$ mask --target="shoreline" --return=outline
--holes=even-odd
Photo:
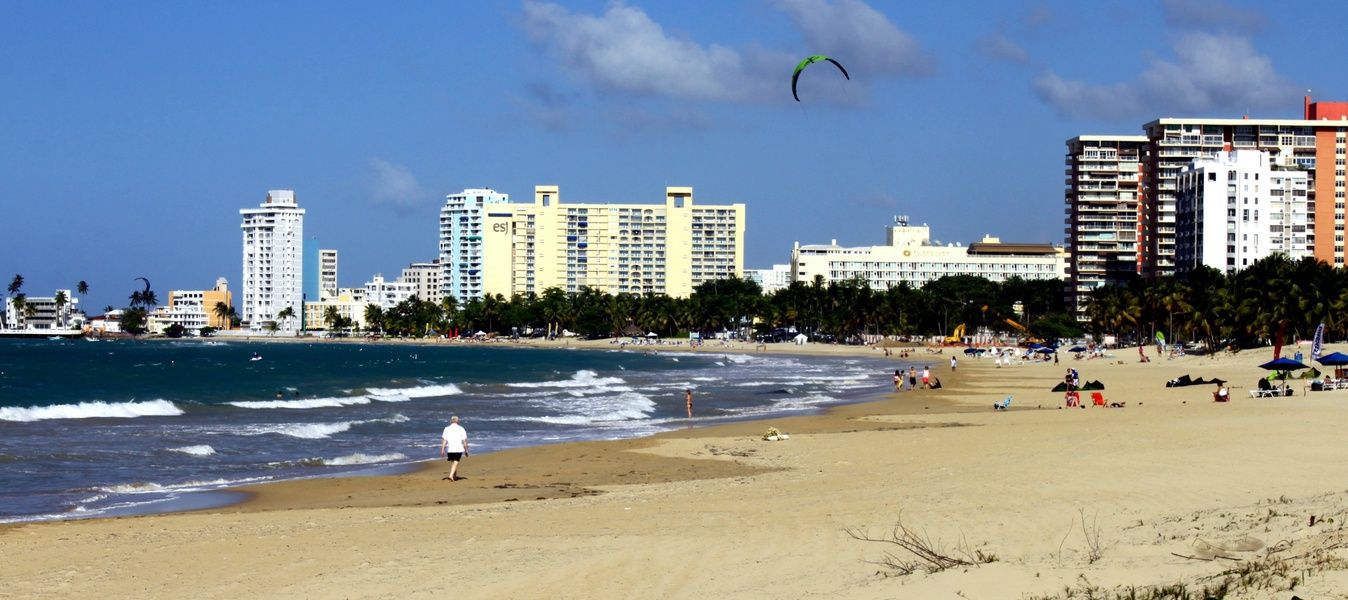
[[[260,483],[222,489],[247,495],[239,502],[209,510],[244,513],[256,511],[391,506],[467,505],[528,500],[550,500],[600,494],[593,489],[618,484],[661,483],[742,476],[760,473],[726,461],[674,460],[628,457],[666,441],[739,437],[757,438],[770,426],[792,435],[847,433],[862,431],[892,431],[908,427],[867,419],[883,415],[910,414],[955,414],[979,411],[932,395],[936,390],[923,390],[915,393],[927,395],[921,408],[901,404],[906,392],[876,392],[876,396],[854,402],[844,401],[807,414],[783,416],[755,416],[724,423],[696,425],[625,439],[574,441],[517,447],[468,457],[458,468],[465,484],[454,482],[455,497],[446,501],[440,497],[449,484],[442,481],[443,461],[437,458],[407,464],[411,472],[388,475],[340,475]],[[602,456],[609,472],[594,472],[594,461],[571,460],[572,455],[582,458]],[[546,485],[516,483],[551,477],[554,481]],[[524,499],[518,490],[535,490],[536,495]],[[358,489],[362,497],[341,494]],[[942,391],[956,392],[956,387],[943,385]],[[478,472],[493,473],[496,477],[488,479]]]
[[[955,379],[933,360],[944,390],[885,394],[879,401],[834,406],[822,413],[682,429],[633,440],[569,443],[473,456],[461,466],[466,481],[449,484],[433,462],[405,476],[272,484],[236,509],[0,527],[0,550],[22,557],[5,579],[12,592],[23,597],[115,596],[180,597],[188,591],[209,598],[273,595],[431,598],[454,592],[485,597],[727,597],[982,598],[1062,597],[1065,589],[1107,590],[1220,581],[1229,568],[1258,568],[1264,589],[1237,597],[1265,597],[1292,584],[1300,597],[1330,597],[1348,587],[1348,508],[1348,473],[1335,467],[1348,460],[1339,425],[1348,414],[1348,391],[1312,392],[1276,399],[1249,398],[1266,351],[1138,363],[1135,349],[1105,359],[996,368],[989,360],[962,359]],[[890,531],[897,519],[929,536],[947,552],[976,551],[995,560],[940,572],[893,573],[876,564],[888,546],[856,541],[846,531],[875,535]],[[1126,408],[1061,409],[1062,394],[1049,392],[1069,365],[1105,384],[1104,397]],[[1163,383],[1183,374],[1232,380],[1232,402],[1214,404],[1209,386],[1170,388]],[[758,437],[769,424],[791,434],[791,440],[768,443]],[[1013,394],[1011,411],[994,411],[989,404]],[[1294,581],[1278,576],[1279,563],[1297,575]]]

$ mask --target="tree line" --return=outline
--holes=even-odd
[[[1233,346],[1252,347],[1272,343],[1280,334],[1285,341],[1311,338],[1319,324],[1325,324],[1325,339],[1341,340],[1348,336],[1348,271],[1310,257],[1295,261],[1276,253],[1234,273],[1226,274],[1210,267],[1201,267],[1181,278],[1133,279],[1121,285],[1101,288],[1093,291],[1086,310],[1091,330],[1097,332],[1117,332],[1134,341],[1144,342],[1156,339],[1156,332],[1164,332],[1168,341],[1204,342],[1209,348]]]
[[[448,332],[557,335],[564,331],[595,337],[652,332],[663,337],[741,331],[765,334],[789,329],[821,338],[845,341],[863,335],[913,336],[948,335],[961,323],[971,333],[981,325],[1002,333],[1015,331],[1007,321],[1020,308],[1029,331],[1041,337],[1080,336],[1081,328],[1067,315],[1061,280],[1031,281],[1016,278],[1000,283],[972,275],[943,277],[919,289],[906,284],[882,290],[871,288],[865,280],[797,282],[766,296],[756,282],[732,278],[701,283],[687,299],[658,295],[609,294],[588,287],[570,295],[559,288],[510,297],[492,295],[462,303],[451,297],[435,303],[412,297],[386,310],[367,304],[363,316],[368,331],[407,336],[435,335]],[[328,307],[323,318],[331,331],[352,327],[333,307]]]

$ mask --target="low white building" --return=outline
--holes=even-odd
[[[172,324],[178,324],[194,334],[204,327],[209,326],[219,329],[229,329],[228,317],[223,317],[215,314],[216,303],[232,306],[232,296],[225,278],[221,277],[216,280],[214,288],[210,290],[170,290],[168,305],[159,308],[147,316],[147,331],[161,333]]]
[[[1193,160],[1177,177],[1176,252],[1176,274],[1184,274],[1204,265],[1229,273],[1245,268],[1250,264],[1273,254],[1282,254],[1294,261],[1314,255],[1315,236],[1308,199],[1311,186],[1307,172],[1298,169],[1278,167],[1266,151],[1240,149]]]
[[[339,317],[350,320],[352,328],[359,329],[366,329],[365,311],[368,304],[365,300],[365,288],[343,288],[334,297],[330,297],[318,302],[306,302],[305,307],[305,330],[329,330],[329,325],[325,318],[329,307],[335,308]]]
[[[398,281],[386,281],[381,274],[376,274],[371,281],[365,284],[364,301],[369,304],[375,304],[382,310],[386,310],[415,295],[415,289],[411,284]]]
[[[909,226],[906,217],[896,217],[893,225],[887,227],[887,244],[882,246],[842,247],[834,241],[827,245],[795,245],[792,251],[791,280],[810,284],[819,275],[825,283],[862,278],[873,288],[883,290],[905,282],[916,288],[941,277],[957,275],[973,275],[1000,282],[1016,277],[1028,280],[1065,279],[1068,255],[1063,247],[1045,243],[1018,244],[1002,243],[999,238],[988,236],[966,247],[958,244],[936,245],[931,243],[929,226]]]
[[[744,269],[744,279],[758,283],[762,289],[763,295],[769,295],[790,285],[791,281],[792,268],[790,264],[775,264],[769,269]]]
[[[85,318],[83,313],[77,309],[79,299],[74,297],[70,290],[56,290],[55,295],[48,297],[24,296],[22,304],[17,302],[15,297],[5,298],[3,320],[0,321],[5,331],[42,331],[79,329],[83,327]]]
[[[442,283],[444,270],[439,259],[429,262],[412,263],[408,267],[403,269],[401,275],[396,281],[400,283],[405,283],[412,286],[414,294],[421,300],[439,303],[443,295]]]

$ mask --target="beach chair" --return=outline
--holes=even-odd
[[[1098,392],[1092,392],[1091,396],[1094,406],[1104,407],[1106,404],[1105,398],[1103,397],[1102,393]]]
[[[1009,395],[1000,401],[994,402],[993,406],[995,410],[1008,410],[1011,403],[1013,399],[1013,396]]]

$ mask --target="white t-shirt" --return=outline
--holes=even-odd
[[[457,424],[451,424],[445,428],[442,434],[442,439],[446,441],[446,452],[453,453],[460,453],[464,452],[464,447],[463,443],[467,440],[467,434],[463,427]]]

